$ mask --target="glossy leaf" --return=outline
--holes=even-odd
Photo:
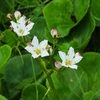
[[[35,84],[30,84],[23,89],[22,94],[21,100],[48,100],[47,95],[45,95],[46,93],[46,89],[43,85],[37,84],[33,83]],[[37,87],[37,88],[36,89],[36,87]]]
[[[51,2],[47,5],[46,6],[44,9],[44,16],[47,22],[47,23],[49,30],[49,31],[54,28],[57,29],[57,30],[61,37],[67,36],[69,33],[72,27],[73,27],[83,18],[87,11],[89,6],[89,1],[91,0],[79,0],[81,1],[75,0],[72,1],[68,0],[55,0]],[[82,7],[81,5],[82,3]]]
[[[72,29],[68,37],[65,38],[65,42],[66,40],[67,42],[68,43],[73,47],[76,49],[76,48],[81,50],[82,52],[87,45],[90,40],[93,30],[94,32],[95,26],[95,22],[91,14],[87,13],[85,17],[83,18],[79,24]],[[61,47],[61,44],[60,45]]]
[[[42,17],[36,17],[38,18],[33,18],[33,22],[35,23],[33,29],[32,27],[31,34],[28,36],[32,36],[30,37],[33,38],[35,34],[35,37],[36,35],[41,42],[44,38],[45,40],[45,29],[47,28],[45,19]]]
[[[100,21],[100,0],[95,0],[97,1],[93,0],[92,0],[91,5],[91,11],[93,15],[96,19]]]
[[[83,58],[82,63],[81,61],[79,65],[83,68],[83,69],[87,75],[88,77],[88,81],[89,79],[88,84],[88,90],[93,90],[94,94],[93,100],[99,100],[96,98],[100,98],[100,84],[99,86],[100,80],[99,81],[100,75],[100,70],[99,65],[100,67],[100,60],[99,62],[100,56],[100,54],[91,52],[89,53],[85,53],[83,56],[84,60]]]
[[[34,74],[32,73],[34,73],[31,59],[31,55],[27,54],[25,56],[24,54],[21,58],[21,56],[17,56],[10,59],[7,63],[5,67],[4,73],[5,79],[8,83],[14,83],[18,84],[22,82],[23,80],[28,78],[32,78]],[[36,73],[40,73],[41,70],[36,61],[34,59],[33,63],[34,63]]]
[[[100,63],[100,54],[96,53],[89,52],[91,53],[85,53],[82,55],[83,57],[82,61],[78,64],[78,69],[76,70],[71,69],[67,68],[65,68],[65,70],[61,72],[59,70],[58,74],[57,72],[52,75],[52,79],[57,93],[59,97],[59,100],[91,100],[89,99],[94,100],[99,100],[100,96],[100,84],[99,86],[100,80],[99,81],[100,75],[100,67],[99,69]],[[52,95],[52,94],[53,93],[49,94],[49,98],[52,100],[54,100]],[[49,88],[49,85],[47,81],[47,85]]]
[[[13,48],[14,47],[17,40],[17,38],[16,34],[9,29],[7,30],[6,30],[2,33],[4,33],[4,37],[3,37],[2,41],[7,44]]]
[[[78,68],[78,70],[69,69],[68,67],[68,69],[66,68],[65,70],[61,72],[55,73],[52,75],[52,78],[56,91],[59,98],[59,100],[82,100],[82,95],[86,90],[87,92],[88,80],[85,73],[84,73],[82,69]],[[51,97],[54,97],[52,95],[52,92],[49,96],[51,96],[49,97],[51,100],[55,100]],[[81,67],[80,65],[79,67]]]
[[[8,45],[4,45],[0,47],[0,68],[6,63],[9,58],[11,54],[11,49]]]

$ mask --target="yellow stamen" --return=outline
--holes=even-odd
[[[68,59],[66,62],[66,65],[70,65],[71,63],[70,59],[69,61]]]
[[[21,29],[20,28],[19,33],[23,34],[25,32]]]
[[[35,51],[38,56],[41,52],[41,51],[42,50],[38,49]]]
[[[49,50],[50,48],[50,46],[48,44],[46,47],[46,50]]]

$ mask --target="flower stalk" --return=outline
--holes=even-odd
[[[49,72],[46,68],[46,66],[39,62],[37,58],[36,60],[42,69],[42,70],[46,76],[50,86],[54,99],[55,100],[59,100],[58,97],[58,96],[55,89],[51,76],[51,75],[53,72],[53,70],[52,70]]]

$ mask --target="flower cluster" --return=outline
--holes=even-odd
[[[29,32],[32,28],[34,24],[34,23],[29,20],[31,19],[26,20],[26,17],[23,15],[22,17],[21,14],[19,11],[15,11],[14,16],[16,21],[14,22],[15,21],[10,21],[11,25],[11,27],[15,33],[19,36],[25,36],[29,34],[31,33]],[[9,15],[9,17],[10,17],[10,16]]]
[[[31,53],[33,58],[38,58],[39,56],[43,57],[47,56],[52,55],[53,50],[52,49],[50,45],[48,44],[48,40],[44,40],[39,43],[39,41],[37,37],[35,36],[34,35],[32,42],[28,42],[26,47],[24,48],[30,53]],[[23,14],[23,17],[19,11],[15,11],[14,15],[15,21],[10,21],[11,25],[12,28],[15,33],[19,36],[25,36],[29,34],[31,33],[29,32],[32,28],[34,24],[30,19],[26,20],[26,18]],[[83,57],[78,53],[80,52],[75,53],[74,50],[74,48],[70,47],[67,55],[65,52],[59,51],[58,52],[60,57],[62,61],[62,62],[57,61],[56,60],[55,65],[57,68],[61,68],[62,66],[67,67],[69,67],[73,69],[77,69],[78,66],[76,64],[81,61]],[[54,39],[60,38],[60,36],[57,31],[56,29],[52,29],[50,33],[51,33],[52,38],[56,38]],[[6,16],[10,19],[12,19],[12,15],[10,14],[9,14]]]

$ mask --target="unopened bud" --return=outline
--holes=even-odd
[[[33,46],[31,42],[27,42],[28,47],[29,46]]]
[[[56,29],[52,29],[51,32],[52,37],[55,38],[59,38],[60,36],[57,32],[57,30]]]
[[[27,24],[30,24],[31,23],[31,19],[28,19]]]
[[[62,65],[61,62],[57,61],[56,60],[55,65],[57,68],[61,68]]]
[[[76,52],[75,56],[80,56],[80,53],[78,52]]]
[[[12,18],[12,14],[8,13],[7,16],[11,21]]]
[[[17,21],[21,16],[21,15],[20,11],[15,11],[14,16],[16,19]]]

